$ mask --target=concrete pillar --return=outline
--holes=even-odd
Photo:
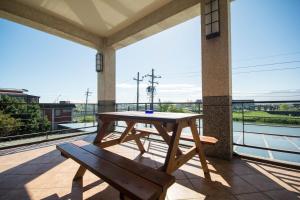
[[[201,33],[202,55],[202,82],[203,104],[204,119],[203,124],[203,134],[209,136],[213,136],[219,139],[219,142],[214,147],[206,147],[205,151],[207,155],[227,159],[232,159],[232,88],[231,50],[230,19],[230,0],[219,0],[220,28],[220,36],[207,40],[205,32],[205,19],[204,10],[205,0],[201,0]]]
[[[97,75],[98,76],[97,81],[97,90],[98,108],[98,112],[104,112],[115,111],[116,87],[116,62],[115,49],[111,47],[107,47],[100,51],[102,52],[104,57],[103,68],[103,72],[98,72]]]

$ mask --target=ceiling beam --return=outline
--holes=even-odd
[[[38,10],[15,1],[16,0],[0,0],[0,17],[34,28],[72,41],[97,49],[103,48],[103,39],[97,35],[87,31],[80,27],[60,18],[50,15]]]
[[[195,15],[195,8],[192,13],[187,12],[183,15],[179,15],[184,11],[197,5],[198,5],[196,12],[198,16],[200,13],[200,0],[172,0],[171,2],[165,5],[149,14],[137,21],[129,25],[123,29],[116,33],[108,37],[105,42],[107,46],[115,46],[120,47],[130,44],[128,43],[133,43],[135,39],[128,39],[131,37],[137,36],[138,39],[142,39],[151,35],[155,33],[163,30],[164,29],[149,30],[149,28],[154,26],[165,21],[169,18],[171,18],[177,14],[176,20],[177,24],[184,21],[189,19]],[[129,40],[122,44],[118,44],[125,40]],[[171,20],[172,25],[174,25],[174,19]],[[169,23],[163,23],[164,26]],[[144,30],[145,34],[141,34]]]

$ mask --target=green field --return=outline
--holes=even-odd
[[[244,114],[244,121],[247,122],[267,123],[285,124],[296,125],[300,125],[300,117],[289,116],[287,115],[270,114],[266,112],[262,111],[245,111]],[[233,121],[243,121],[242,112],[235,112],[234,110],[233,115]]]
[[[93,115],[86,115],[85,119],[84,121],[84,116],[77,116],[73,118],[75,122],[83,123],[84,122],[93,122],[95,120],[95,116]]]

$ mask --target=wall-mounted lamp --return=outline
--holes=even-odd
[[[97,52],[96,57],[96,71],[99,72],[103,72],[103,67],[104,69],[103,62],[103,54],[99,52]]]
[[[220,34],[219,8],[219,0],[206,0],[205,3],[205,23],[206,39],[211,39],[219,36]]]

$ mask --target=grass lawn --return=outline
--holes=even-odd
[[[287,115],[270,114],[266,112],[262,111],[245,111],[244,114],[244,118],[245,122],[252,122],[267,123],[286,124],[296,125],[300,125],[300,117],[289,116]],[[242,121],[242,112],[233,112],[233,120],[236,121]]]

